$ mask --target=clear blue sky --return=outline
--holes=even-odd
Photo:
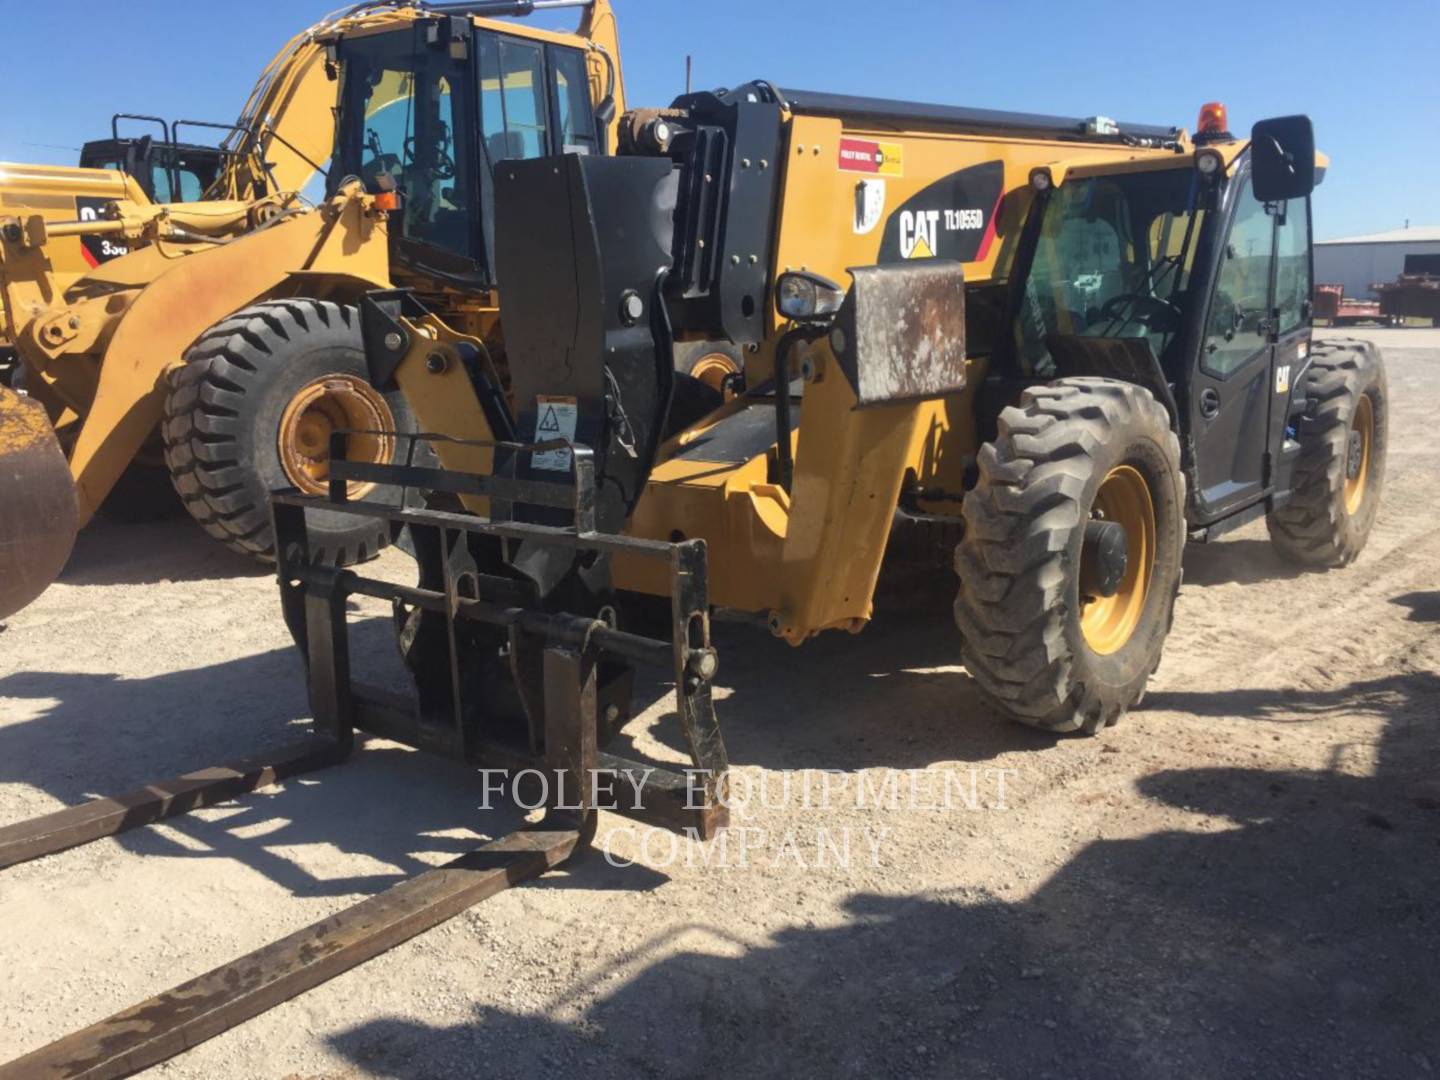
[[[1440,1],[1400,0],[1341,5],[1331,0],[1221,0],[1188,4],[1096,0],[1086,3],[980,3],[946,0],[616,0],[631,103],[665,105],[683,86],[684,54],[695,55],[697,86],[718,86],[764,77],[781,85],[959,104],[1194,126],[1199,105],[1213,99],[1226,101],[1237,133],[1264,116],[1303,111],[1314,117],[1319,143],[1332,157],[1332,170],[1316,197],[1317,236],[1325,238],[1420,224],[1440,225],[1440,62]],[[202,0],[130,0],[120,17],[110,0],[60,0],[46,4],[6,0],[4,77],[8,93],[0,125],[0,160],[71,163],[81,142],[103,133],[114,110],[231,121],[262,66],[288,34],[332,9],[339,0]]]

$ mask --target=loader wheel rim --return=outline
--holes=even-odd
[[[1368,482],[1374,434],[1374,408],[1369,394],[1362,394],[1359,399],[1348,437],[1344,501],[1347,514],[1353,515],[1358,512],[1365,498]]]
[[[1124,527],[1127,549],[1126,569],[1120,583],[1113,596],[1080,596],[1080,627],[1087,646],[1098,655],[1111,655],[1121,650],[1132,638],[1144,612],[1153,580],[1157,530],[1154,503],[1148,482],[1139,470],[1129,465],[1120,465],[1108,473],[1097,491],[1092,509],[1092,518],[1117,523]],[[1077,581],[1083,582],[1089,577],[1083,564]]]
[[[723,392],[726,378],[738,372],[738,368],[733,359],[724,353],[716,352],[705,355],[695,362],[690,371],[691,376],[718,392]]]
[[[291,398],[282,415],[279,436],[279,451],[282,468],[291,484],[306,494],[321,495],[328,493],[330,437],[336,431],[358,432],[347,437],[345,460],[377,464],[390,463],[395,452],[395,419],[384,397],[365,381],[352,375],[330,374],[306,384]],[[352,482],[346,487],[349,499],[362,499],[374,488],[373,484]]]

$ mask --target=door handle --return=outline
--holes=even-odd
[[[1199,400],[1199,410],[1203,418],[1207,420],[1213,419],[1219,414],[1221,407],[1221,397],[1214,388],[1206,388],[1201,393]]]

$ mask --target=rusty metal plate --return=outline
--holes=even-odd
[[[839,316],[830,343],[862,407],[945,396],[964,389],[966,382],[964,269],[962,263],[937,259],[852,269],[854,285]]]
[[[13,614],[37,598],[61,572],[71,552],[79,526],[75,491],[67,461],[42,406],[37,401],[0,386],[0,620]]]

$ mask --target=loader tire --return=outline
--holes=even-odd
[[[743,353],[740,347],[730,342],[696,341],[675,343],[673,347],[674,369],[679,373],[690,376],[709,387],[719,395],[723,390],[726,376],[741,372],[744,367]]]
[[[1006,715],[1024,724],[1057,733],[1097,733],[1141,700],[1171,625],[1185,538],[1185,484],[1178,443],[1165,408],[1143,387],[1103,378],[1071,378],[1024,390],[1019,404],[1000,413],[997,440],[980,448],[978,482],[963,501],[964,537],[955,552],[961,588],[953,610],[962,635],[962,659],[985,696]],[[1126,541],[1126,559],[1101,560],[1094,553],[1100,538],[1116,535],[1105,523],[1122,525]],[[1116,576],[1107,584],[1100,580],[1107,566]]]
[[[307,299],[264,301],[244,309],[208,330],[186,353],[185,364],[172,373],[163,426],[166,460],[173,483],[190,513],[208,533],[238,552],[265,564],[275,561],[274,539],[269,516],[269,492],[291,486],[316,495],[325,491],[327,426],[413,433],[415,423],[400,393],[382,395],[369,386],[356,308]],[[347,515],[313,511],[306,517],[312,557],[327,565],[347,566],[371,559],[391,542],[388,526]],[[404,451],[399,439],[356,438],[349,457],[391,463]],[[381,486],[351,494],[393,503],[400,500],[399,489]]]
[[[1388,434],[1388,387],[1382,356],[1370,343],[1354,339],[1336,339],[1313,345],[1306,389],[1307,409],[1295,427],[1300,448],[1291,483],[1291,499],[1266,517],[1270,535],[1278,550],[1303,565],[1320,568],[1337,567],[1351,563],[1363,549],[1377,514],[1383,487]]]

